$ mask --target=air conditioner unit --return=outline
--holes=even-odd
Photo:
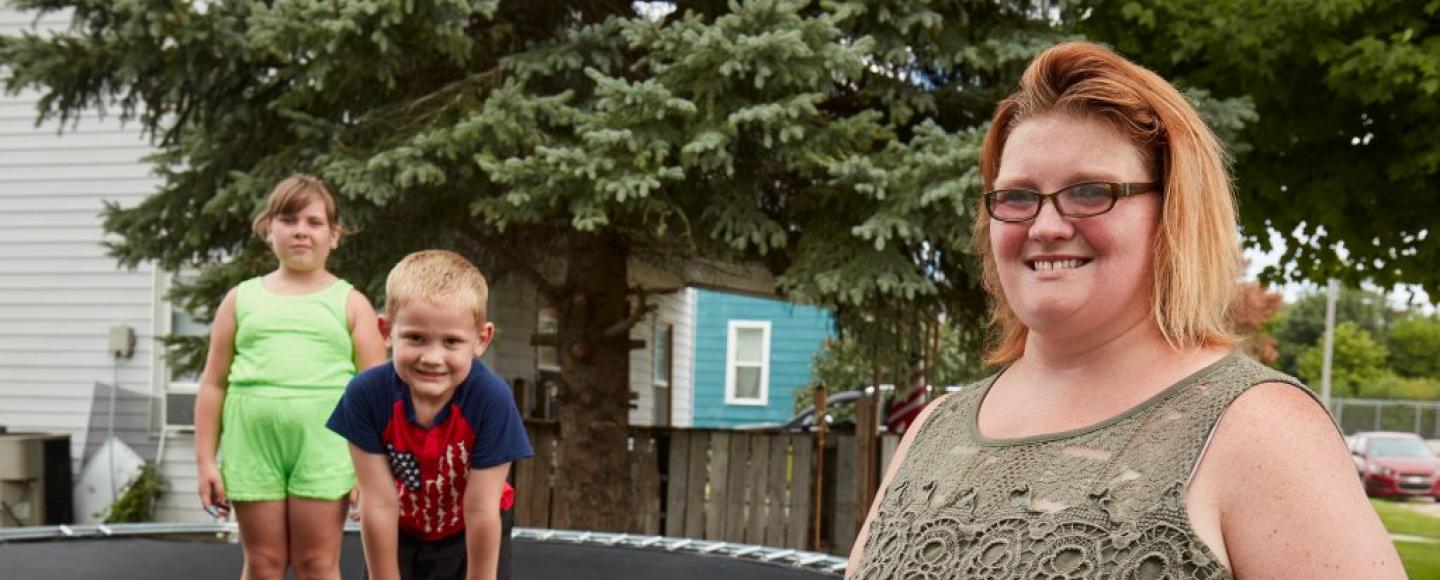
[[[0,527],[52,525],[73,523],[71,488],[70,436],[66,434],[0,433]]]
[[[167,430],[192,430],[194,426],[194,408],[198,390],[198,383],[171,383],[166,390],[164,405],[165,405],[165,426]]]

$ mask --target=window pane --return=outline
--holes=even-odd
[[[736,398],[747,399],[758,399],[760,395],[760,377],[761,369],[757,367],[736,366],[736,385],[735,394]]]
[[[203,337],[209,334],[209,325],[198,321],[178,302],[170,301],[170,335],[180,337]],[[181,374],[172,369],[171,383],[196,383],[199,379],[199,370]],[[190,273],[174,274],[174,284],[195,282],[197,275]]]
[[[670,344],[671,326],[660,326],[655,330],[654,341],[654,382],[658,384],[668,384],[670,380]]]
[[[762,354],[764,330],[759,328],[737,328],[736,333],[736,362],[759,364],[763,361]]]
[[[554,334],[558,327],[558,313],[554,307],[542,307],[537,310],[536,329],[536,334]],[[560,371],[561,367],[557,348],[553,346],[538,346],[536,349],[537,369],[549,371]]]

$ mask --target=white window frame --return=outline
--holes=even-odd
[[[163,385],[158,402],[159,410],[155,423],[161,431],[193,432],[193,424],[172,424],[168,415],[168,396],[172,394],[179,395],[198,395],[199,387],[199,376],[193,381],[179,381],[172,379],[172,373],[166,358],[166,349],[157,340],[155,368],[158,372],[158,382]],[[161,295],[156,315],[160,335],[171,335],[174,331],[174,315],[181,306],[168,299],[169,291],[180,276],[198,276],[199,270],[185,269],[179,272],[165,272],[158,278],[164,282],[156,284]]]
[[[725,404],[732,405],[766,406],[768,402],[768,383],[770,367],[771,322],[767,320],[730,320],[728,324],[726,361]],[[741,398],[736,396],[736,377],[738,342],[738,331],[742,329],[758,329],[762,331],[762,337],[759,388],[759,398]]]

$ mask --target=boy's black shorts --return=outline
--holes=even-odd
[[[464,580],[466,572],[467,558],[465,536],[463,532],[439,540],[423,541],[402,532],[398,534],[398,561],[402,580]],[[499,551],[497,580],[511,580],[511,535],[514,523],[513,509],[500,511],[502,526]]]

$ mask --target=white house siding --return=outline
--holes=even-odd
[[[673,420],[676,427],[693,427],[695,383],[695,348],[697,291],[687,286],[682,295],[683,324],[677,322],[675,333],[675,368],[674,373],[677,386],[673,402]]]
[[[107,415],[107,394],[95,384],[119,382],[116,428],[123,440],[148,460],[155,458],[154,394],[156,390],[157,276],[147,265],[133,271],[120,269],[100,244],[103,234],[98,215],[107,200],[129,206],[142,200],[158,184],[140,158],[152,152],[136,126],[89,112],[59,135],[56,122],[35,127],[37,93],[26,92],[13,96],[0,94],[0,423],[12,431],[62,432],[72,434],[72,454],[77,470],[85,454],[87,438],[94,446],[102,439]],[[0,0],[0,32],[11,35],[35,25],[44,30],[67,27],[69,17],[50,15],[38,22]],[[109,327],[123,324],[133,328],[137,336],[134,357],[117,361],[108,356]]]
[[[167,433],[162,457],[159,461],[159,470],[165,486],[155,506],[154,520],[160,522],[193,522],[197,523],[214,521],[201,510],[197,493],[198,483],[194,457],[194,440],[193,431]]]
[[[510,275],[491,281],[491,291],[487,314],[496,328],[496,336],[484,359],[487,365],[509,383],[519,378],[534,382],[536,373],[536,349],[529,343],[537,325],[537,312],[543,300],[533,286],[517,275]]]
[[[656,330],[666,325],[672,326],[671,377],[669,388],[671,395],[671,425],[681,425],[682,417],[688,425],[690,381],[689,351],[692,322],[686,304],[687,288],[673,293],[650,297],[649,300],[657,309],[630,330],[630,339],[644,341],[645,347],[631,351],[630,364],[630,389],[638,395],[628,419],[631,425],[655,425],[655,366],[654,362]]]

